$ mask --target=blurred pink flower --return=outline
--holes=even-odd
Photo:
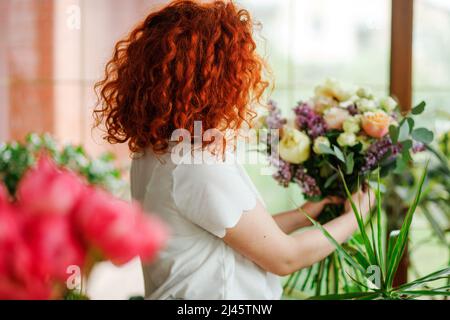
[[[40,275],[45,279],[50,279],[59,281],[65,283],[68,276],[67,271],[68,267],[74,265],[82,269],[84,265],[86,254],[85,250],[76,235],[68,215],[43,214],[38,216],[34,215],[29,215],[24,226],[24,237],[33,254],[35,272]]]
[[[6,189],[0,181],[0,210],[2,210],[2,206],[7,204],[8,202],[8,194]]]
[[[0,299],[12,299],[16,300],[33,299],[50,299],[52,291],[50,283],[46,282],[40,275],[35,273],[33,265],[34,263],[30,248],[26,245],[21,233],[21,226],[14,207],[3,203],[0,206]]]
[[[85,236],[85,240],[95,247],[100,253],[102,257],[110,260],[117,265],[123,264],[129,261],[136,256],[141,256],[148,261],[163,245],[166,239],[167,233],[161,222],[154,217],[150,218],[144,217],[141,208],[135,204],[130,204],[124,201],[117,199],[102,191],[91,188],[86,190],[77,209],[74,213],[74,218],[80,229],[80,233]]]
[[[351,117],[350,113],[345,109],[335,107],[326,111],[324,115],[324,119],[327,126],[330,129],[342,130],[343,124],[347,119]]]
[[[64,214],[69,212],[74,206],[78,200],[82,192],[84,185],[76,175],[68,171],[63,171],[58,169],[51,159],[46,156],[40,156],[36,167],[28,171],[20,183],[17,192],[17,196],[21,205],[25,207],[28,212],[41,214],[45,213]]]

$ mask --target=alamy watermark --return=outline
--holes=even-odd
[[[174,144],[171,150],[171,161],[176,164],[232,164],[238,162],[242,164],[261,165],[261,175],[270,175],[274,172],[270,165],[269,158],[273,161],[278,159],[278,154],[277,149],[280,134],[278,129],[265,130],[263,129],[248,129],[228,130],[222,131],[214,128],[203,131],[202,125],[202,121],[194,121],[194,134],[185,129],[178,129],[172,132],[170,141]],[[262,145],[266,147],[268,139],[270,139],[272,147],[269,155],[266,149],[260,149]]]

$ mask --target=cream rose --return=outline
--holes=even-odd
[[[351,94],[347,91],[343,89],[338,81],[331,79],[327,79],[324,84],[316,87],[315,91],[315,95],[317,96],[321,96],[330,98],[335,99],[340,102],[348,100],[350,98]]]
[[[291,128],[285,128],[283,136],[279,144],[279,153],[281,158],[289,163],[298,164],[305,162],[309,158],[310,154],[310,150],[311,142],[310,138],[304,133],[298,130]]]
[[[344,121],[351,117],[348,111],[347,110],[335,107],[328,110],[324,115],[324,119],[329,129],[333,129],[342,130]]]
[[[387,97],[385,98],[380,100],[380,105],[385,111],[389,113],[393,111],[397,106],[398,105],[396,101],[391,97]]]
[[[374,96],[371,90],[367,88],[362,87],[358,89],[356,94],[361,98],[365,98],[371,100],[369,99],[373,99]]]
[[[317,154],[321,154],[323,153],[320,147],[320,145],[324,145],[328,147],[330,147],[330,142],[328,138],[324,137],[319,137],[315,139],[313,147],[313,151]]]
[[[364,98],[359,100],[358,100],[356,104],[357,104],[357,108],[362,112],[374,111],[377,109],[377,105],[375,102],[375,101]]]
[[[343,124],[343,128],[344,132],[351,133],[357,133],[361,130],[360,125],[361,120],[360,117],[356,116],[355,117],[351,117],[345,120]]]
[[[388,133],[391,122],[391,117],[383,111],[377,111],[375,112],[367,112],[363,114],[362,121],[362,127],[365,133],[369,136],[375,138],[382,138]]]
[[[337,140],[338,144],[342,147],[351,147],[355,146],[358,143],[356,135],[353,133],[343,132],[345,133],[340,134]]]

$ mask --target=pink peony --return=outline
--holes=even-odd
[[[55,165],[52,160],[45,156],[41,156],[36,167],[28,171],[22,180],[18,187],[17,196],[22,206],[26,208],[27,212],[40,214],[45,213],[65,214],[69,212],[74,206],[78,200],[82,192],[84,185],[76,175],[68,171],[59,170]]]
[[[8,201],[8,194],[6,188],[0,182],[0,211],[2,207],[2,206],[6,205]]]
[[[140,250],[139,255],[142,261],[146,263],[152,261],[156,254],[164,245],[167,239],[168,235],[168,231],[166,227],[159,218],[150,215],[140,214],[138,220],[140,220],[138,226],[137,234],[139,239],[140,246]]]
[[[350,113],[346,110],[341,108],[335,107],[334,107],[326,111],[324,115],[324,119],[326,123],[328,128],[331,129],[342,130],[343,126],[343,124],[347,119],[351,117]]]
[[[74,232],[69,216],[63,215],[46,214],[44,215],[30,215],[26,221],[24,227],[24,236],[33,254],[35,272],[40,275],[45,279],[50,279],[65,283],[68,275],[67,272],[68,267],[74,265],[83,268],[86,254],[84,249]]]
[[[161,223],[155,221],[156,218],[145,218],[139,206],[135,204],[130,204],[124,201],[117,199],[102,191],[91,188],[86,191],[77,209],[74,213],[74,218],[78,225],[81,233],[84,237],[86,241],[93,245],[99,251],[103,258],[109,259],[114,263],[118,265],[126,263],[136,256],[141,256],[147,259],[151,258],[161,247],[165,241],[166,237],[166,232]]]
[[[33,266],[34,262],[30,248],[26,244],[21,233],[21,226],[17,216],[16,208],[4,204],[0,204],[0,299],[12,299],[16,300],[33,299],[49,299],[52,293],[52,289],[49,282],[47,282],[38,274],[36,274]]]

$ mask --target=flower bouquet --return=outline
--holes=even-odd
[[[35,166],[28,170],[20,181],[14,198],[9,194],[4,186],[0,183],[0,299],[79,299],[86,298],[80,288],[96,263],[105,260],[110,260],[117,265],[123,264],[138,256],[145,262],[150,262],[164,244],[167,236],[167,229],[158,219],[150,215],[145,215],[140,207],[115,198],[106,192],[88,185],[72,172],[57,167],[54,162],[45,156],[41,156]]]
[[[425,128],[415,128],[414,116],[421,114],[425,108],[424,102],[413,108],[410,115],[402,115],[396,101],[391,97],[378,98],[366,88],[348,90],[344,89],[339,82],[328,80],[323,84],[316,87],[314,97],[300,102],[294,107],[294,117],[289,119],[282,116],[281,111],[273,100],[269,104],[269,113],[258,120],[259,136],[274,172],[273,176],[284,188],[294,183],[300,186],[305,200],[318,201],[328,196],[347,197],[347,190],[352,194],[360,188],[366,188],[371,183],[370,178],[371,174],[377,172],[381,176],[385,176],[391,172],[401,173],[412,160],[412,153],[422,151],[433,139],[433,133]],[[310,268],[296,272],[290,276],[285,285],[285,293],[291,295],[298,282],[302,283],[300,290],[313,291],[316,296],[325,293],[351,292],[358,289],[357,281],[350,274],[358,278],[358,270],[353,270],[339,254],[335,253]],[[322,224],[340,215],[344,210],[343,205],[328,204],[317,219]],[[356,248],[361,248],[361,239],[356,235],[344,245],[351,252],[357,252]],[[349,273],[343,270],[346,265]]]
[[[268,130],[264,141],[271,165],[275,167],[274,178],[285,187],[292,183],[298,184],[307,200],[320,200],[328,196],[335,196],[346,198],[346,192],[341,179],[345,179],[350,192],[356,192],[359,186],[363,188],[367,185],[370,174],[379,168],[382,177],[393,170],[402,171],[411,159],[411,153],[420,151],[433,140],[433,133],[425,128],[416,128],[413,116],[422,113],[425,107],[423,102],[412,110],[412,115],[402,116],[394,99],[390,97],[378,98],[367,89],[345,90],[337,81],[327,80],[325,84],[317,86],[314,96],[308,100],[299,102],[293,110],[296,117],[289,120],[283,117],[275,102],[269,102],[269,114],[258,121],[263,128]],[[334,218],[342,212],[342,206],[329,204],[319,218],[322,223]]]

